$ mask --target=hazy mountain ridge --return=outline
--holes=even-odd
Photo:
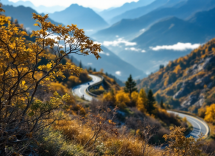
[[[137,18],[146,14],[153,10],[154,10],[167,3],[169,1],[167,0],[156,0],[151,3],[151,4],[144,6],[141,7],[141,6],[138,7],[127,11],[121,14],[114,17],[110,20],[111,23],[115,23],[123,19],[132,19]]]
[[[73,24],[77,24],[78,27],[81,28],[85,29],[85,31],[91,30],[95,30],[93,31],[107,27],[108,25],[105,20],[92,10],[93,9],[83,7],[76,4],[72,4],[71,6],[62,11],[49,14],[50,17],[55,20],[66,25],[73,23]]]
[[[140,32],[143,29],[147,30],[148,26],[149,27],[160,20],[165,19],[165,18],[174,16],[183,19],[185,19],[191,16],[195,13],[199,11],[202,11],[211,9],[215,7],[215,1],[211,0],[208,0],[206,4],[204,0],[188,0],[187,2],[180,6],[175,8],[174,7],[168,8],[160,8],[156,9],[145,15],[135,19],[124,19],[106,29],[101,30],[92,36],[98,40],[113,39],[114,39],[116,35],[123,37],[130,40],[131,39],[135,38]]]
[[[103,18],[109,21],[112,18],[125,12],[129,10],[143,6],[145,6],[153,2],[155,0],[140,0],[136,2],[134,2],[126,3],[120,7],[107,9],[102,11],[102,12],[99,13]]]
[[[7,16],[9,16],[13,18],[13,19],[17,19],[19,23],[19,24],[23,24],[24,26],[28,31],[37,30],[40,28],[33,25],[37,22],[32,18],[32,13],[34,13],[38,14],[38,12],[31,8],[30,7],[20,6],[15,7],[11,5],[3,5],[3,9],[5,9],[5,13],[3,13]],[[47,19],[52,23],[57,25],[61,23],[58,23],[54,21],[50,18]]]
[[[51,13],[55,11],[59,11],[64,9],[66,7],[61,6],[57,6],[47,7],[42,5],[38,6],[36,6],[32,3],[29,1],[20,1],[14,2],[6,0],[1,0],[1,2],[5,5],[21,6],[30,7],[40,13]]]

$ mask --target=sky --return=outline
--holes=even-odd
[[[122,5],[127,2],[136,2],[139,0],[8,0],[13,2],[24,1],[28,1],[32,2],[35,6],[43,5],[48,7],[55,6],[62,6],[67,7],[72,4],[78,4],[83,6],[86,7],[96,8],[102,10],[107,9],[113,7],[117,7]]]

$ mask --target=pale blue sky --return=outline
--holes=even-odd
[[[136,2],[140,0],[8,0],[13,2],[22,1],[29,1],[33,3],[36,6],[42,5],[47,6],[54,6],[58,5],[62,6],[67,7],[70,5],[75,3],[81,5],[85,7],[88,7],[102,9],[107,9],[111,7],[117,7],[122,5],[127,2]]]

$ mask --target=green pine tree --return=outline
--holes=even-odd
[[[133,79],[131,75],[130,75],[127,81],[126,80],[124,91],[128,93],[129,93],[130,99],[131,97],[132,92],[137,91],[136,84],[136,83]]]
[[[147,110],[147,111],[150,115],[154,113],[152,112],[156,109],[155,104],[156,101],[153,95],[153,93],[151,89],[150,89],[148,93],[148,97],[147,95],[148,100],[147,103],[148,101]]]
[[[160,103],[160,107],[163,109],[165,109],[164,102],[163,104],[163,99],[161,99]]]
[[[94,68],[93,71],[96,72],[96,68]]]
[[[88,71],[92,71],[92,67],[90,66],[88,70]]]
[[[80,60],[79,67],[82,68],[83,68],[82,62]]]

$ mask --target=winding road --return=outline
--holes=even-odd
[[[178,115],[178,116],[182,118],[186,117],[188,121],[192,124],[193,128],[193,130],[186,136],[188,137],[192,136],[192,137],[197,139],[202,133],[203,135],[203,136],[207,137],[209,132],[209,128],[206,122],[197,118],[196,117],[181,113],[172,111],[168,111],[169,113],[173,113]],[[92,97],[86,93],[86,90],[89,85],[88,84],[88,83],[83,83],[85,84],[81,84],[73,88],[73,94],[78,95],[76,96],[83,97],[83,94],[85,99],[90,101],[94,98]],[[91,85],[101,81],[102,79],[100,77],[93,75],[89,75],[92,79],[93,80],[89,82],[90,86]]]
[[[90,101],[94,98],[93,97],[86,93],[86,90],[89,85],[92,85],[96,83],[101,81],[102,79],[99,77],[94,75],[90,75],[89,73],[89,75],[92,79],[90,82],[84,83],[77,86],[72,89],[73,94],[78,95],[76,96],[83,97],[83,95],[85,99]]]
[[[186,118],[188,121],[189,122],[192,124],[193,128],[193,130],[185,137],[188,137],[193,136],[191,137],[198,139],[201,134],[206,137],[208,136],[209,132],[209,128],[206,122],[193,116],[185,114],[172,111],[168,111],[169,113],[173,113],[178,115],[178,116],[182,118],[186,117]]]

